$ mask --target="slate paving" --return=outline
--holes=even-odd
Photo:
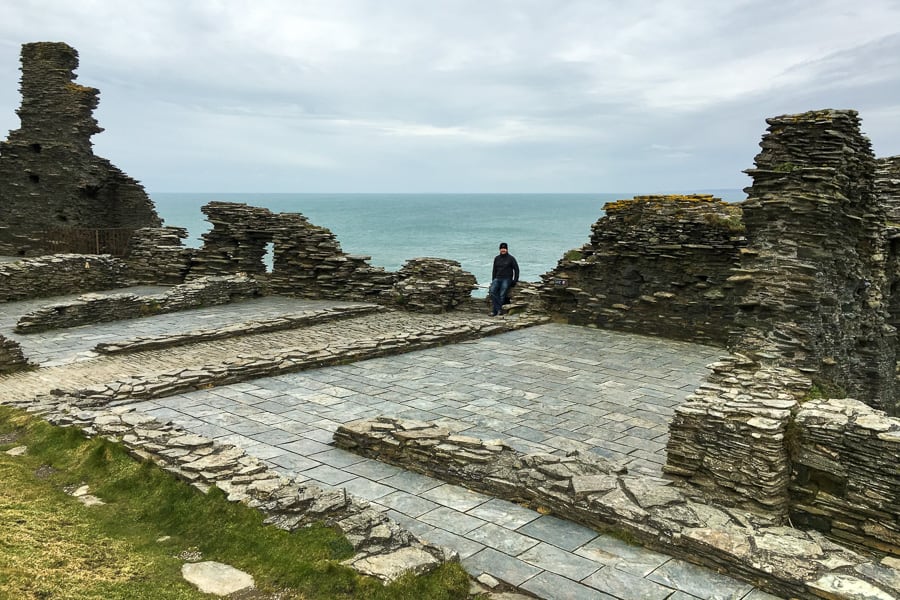
[[[667,340],[551,323],[473,341],[371,360],[251,381],[138,403],[136,409],[224,443],[236,444],[286,475],[328,487],[339,487],[384,509],[396,521],[423,539],[456,549],[465,568],[474,575],[486,573],[544,599],[721,599],[764,600],[775,598],[743,582],[625,542],[562,519],[332,447],[332,434],[341,423],[380,415],[447,422],[468,435],[503,439],[518,450],[563,454],[575,450],[594,453],[626,463],[630,472],[660,476],[671,411],[704,378],[707,364],[724,354],[720,349]],[[100,336],[121,338],[191,329],[218,321],[231,322],[320,307],[330,304],[272,297],[208,309],[201,323],[186,313],[23,336],[10,334],[15,315],[26,313],[26,303],[0,304],[0,332],[22,342],[27,354],[40,356],[45,366],[92,358],[86,354]],[[49,301],[32,301],[36,308]]]

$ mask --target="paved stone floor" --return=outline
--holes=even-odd
[[[704,377],[705,365],[723,354],[719,349],[673,341],[563,325],[543,325],[475,341],[205,390],[136,404],[138,409],[224,443],[235,443],[288,476],[341,488],[382,507],[397,521],[421,537],[457,549],[466,568],[475,575],[485,572],[545,599],[661,599],[679,600],[725,598],[759,600],[774,598],[740,581],[621,541],[564,520],[331,447],[332,433],[340,423],[378,415],[458,422],[468,435],[504,439],[519,450],[563,453],[576,448],[626,462],[630,471],[659,477],[671,411]],[[10,335],[14,315],[49,301],[0,305],[0,332],[23,342],[26,352],[41,356],[46,366],[93,359],[89,349],[101,339],[151,335],[212,325],[211,320],[245,320],[324,305],[268,297],[217,308],[27,336]]]

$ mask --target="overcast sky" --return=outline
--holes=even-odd
[[[294,0],[8,0],[0,3],[0,137],[18,126],[19,45],[32,41],[65,41],[79,51],[78,83],[101,89],[97,118],[106,131],[93,137],[96,151],[156,192],[654,192],[744,187],[751,182],[741,171],[752,166],[767,117],[822,108],[857,108],[877,156],[900,155],[900,0],[667,0]]]

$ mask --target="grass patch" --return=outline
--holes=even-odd
[[[447,564],[427,576],[403,578],[386,587],[374,579],[362,577],[339,563],[353,554],[351,545],[338,531],[319,525],[289,533],[263,524],[262,514],[241,504],[229,502],[218,488],[205,495],[151,464],[134,461],[121,446],[100,438],[86,439],[78,429],[54,427],[23,412],[0,406],[0,583],[0,598],[33,599],[210,599],[181,578],[181,568],[190,554],[232,565],[253,575],[260,593],[283,599],[420,599],[451,600],[467,598],[468,578],[459,564]],[[106,505],[87,507],[64,491],[86,484]],[[26,455],[13,458],[4,451],[22,445],[29,447]]]

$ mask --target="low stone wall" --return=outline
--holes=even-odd
[[[33,258],[28,258],[13,262],[0,264],[0,302],[7,302],[119,288],[131,284],[126,263],[120,259],[104,255],[57,254]]]
[[[180,311],[199,307],[219,305],[259,295],[259,285],[254,279],[238,276],[226,277],[206,277],[175,286],[165,293],[143,296],[129,293],[107,294],[86,294],[72,301],[52,304],[23,315],[18,321],[15,330],[20,333],[30,333],[95,323],[108,322]]]
[[[840,600],[896,598],[900,591],[900,561],[886,559],[880,562],[828,541],[823,535],[770,524],[753,513],[716,507],[694,491],[678,488],[664,481],[629,476],[602,458],[584,455],[565,457],[543,454],[520,454],[499,441],[484,441],[454,433],[451,425],[380,418],[344,424],[335,434],[335,443],[345,449],[505,499],[525,500],[547,508],[564,517],[600,530],[626,533],[643,544],[694,563],[725,571],[783,597]]]
[[[474,275],[462,269],[458,261],[446,259],[421,257],[408,260],[397,274],[398,280],[387,295],[391,303],[408,310],[431,313],[440,313],[455,309],[465,302],[471,297],[471,293],[477,286],[477,281]]]
[[[97,353],[106,354],[130,353],[163,348],[169,348],[214,340],[261,333],[294,329],[341,319],[350,318],[381,311],[388,310],[379,305],[362,304],[349,306],[336,306],[328,308],[283,315],[269,319],[241,322],[228,325],[220,328],[198,329],[182,333],[159,336],[143,336],[112,342],[102,342],[97,344],[94,349]]]
[[[62,398],[52,399],[44,396],[43,401],[28,400],[29,410],[43,415],[46,420],[57,426],[81,428],[89,437],[101,435],[121,444],[137,459],[154,463],[205,493],[212,486],[221,488],[231,502],[241,502],[262,512],[266,517],[265,522],[287,531],[293,531],[308,524],[319,523],[337,527],[347,538],[357,553],[344,563],[364,575],[373,576],[388,582],[409,571],[419,574],[428,572],[443,563],[459,559],[452,550],[423,542],[391,520],[381,511],[339,489],[325,489],[286,478],[269,469],[260,459],[248,455],[239,447],[223,445],[124,407],[96,410],[75,409]]]
[[[162,227],[158,228],[142,228],[135,231],[130,239],[125,259],[131,270],[132,277],[139,283],[148,284],[179,284],[183,282],[189,270],[194,250],[183,245],[183,241],[188,235],[187,229],[179,227]]]
[[[770,512],[777,518],[786,516],[788,509],[788,488],[790,477],[790,459],[785,439],[793,411],[802,397],[807,394],[811,386],[809,379],[796,371],[774,367],[764,367],[741,357],[732,357],[710,365],[712,372],[701,386],[677,407],[669,427],[665,473],[685,478],[722,502],[738,505],[750,510]]]
[[[104,406],[115,401],[130,401],[168,396],[211,386],[232,384],[253,379],[407,352],[506,332],[546,322],[544,318],[523,316],[516,319],[486,323],[473,321],[465,324],[453,324],[421,330],[410,330],[395,334],[342,343],[333,343],[326,346],[273,349],[272,353],[249,356],[237,356],[225,362],[212,365],[187,367],[155,374],[130,378],[80,390],[55,390],[55,394],[71,396],[76,399],[80,407]]]
[[[590,242],[578,250],[573,250],[560,260],[556,268],[543,276],[545,305],[548,312],[573,324],[598,326],[724,346],[733,325],[733,294],[738,283],[731,279],[732,271],[739,263],[740,251],[745,244],[740,208],[709,195],[641,196],[604,205],[605,215],[593,225]]]
[[[20,345],[15,341],[0,335],[0,375],[30,368],[30,364],[25,357]]]
[[[845,543],[861,547],[866,547],[900,556],[900,425],[900,419],[891,418],[859,401],[848,399],[808,400],[797,412],[792,439],[788,443],[793,445],[793,466],[791,520],[796,525],[818,529]]]

